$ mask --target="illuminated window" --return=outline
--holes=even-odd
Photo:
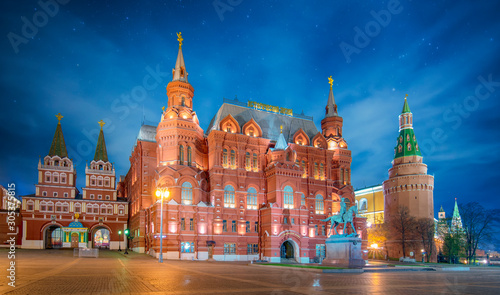
[[[179,164],[182,165],[184,164],[184,149],[183,145],[180,145],[179,148]]]
[[[249,129],[249,136],[254,136],[254,129],[255,128],[251,127]]]
[[[250,187],[247,192],[247,209],[257,209],[257,192],[255,188],[251,187]]]
[[[253,170],[256,171],[258,170],[258,166],[257,155],[255,152],[253,155],[253,162],[252,167],[253,165]]]
[[[181,193],[182,203],[186,205],[191,205],[192,203],[192,187],[191,183],[186,181],[182,185],[182,189]]]
[[[320,175],[319,173],[321,179],[324,180],[325,177],[324,172],[324,164],[322,163],[320,163],[320,173],[319,171]]]
[[[359,207],[360,211],[366,211],[367,209],[367,199],[364,198],[360,200]]]
[[[236,166],[236,162],[235,151],[233,150],[231,150],[231,156],[230,156],[231,158],[230,159],[232,168],[234,169]]]
[[[245,168],[247,171],[251,170],[251,164],[250,153],[248,152],[246,152],[245,159]]]
[[[324,214],[324,204],[323,197],[324,196],[318,195],[316,197],[316,214]]]
[[[223,163],[222,163],[224,168],[227,168],[228,166],[228,160],[227,149],[223,149]]]
[[[293,190],[290,186],[286,186],[284,189],[284,208],[288,209],[292,209],[294,208],[293,197]]]
[[[344,169],[342,168],[340,168],[340,183],[343,184],[344,184]]]
[[[224,207],[228,207],[233,208],[235,207],[235,193],[234,189],[231,185],[227,185],[224,190]]]
[[[187,150],[187,163],[188,161],[187,165],[190,166],[191,166],[192,158],[192,150],[190,146],[189,146]]]
[[[319,178],[318,171],[318,165],[315,161],[314,165],[314,169],[313,174],[315,179],[318,179]]]
[[[194,253],[195,251],[194,247],[194,243],[192,242],[181,242],[181,253]]]

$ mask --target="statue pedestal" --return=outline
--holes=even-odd
[[[337,236],[332,236],[325,241],[326,247],[326,257],[321,264],[333,265],[341,267],[358,268],[365,266],[365,262],[362,258],[361,247],[361,239],[356,237],[349,237],[341,236],[335,235]]]

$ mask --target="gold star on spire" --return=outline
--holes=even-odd
[[[329,83],[328,81],[329,85],[330,83],[330,89],[332,89],[334,79],[333,81],[332,76],[331,76],[329,77],[328,78]]]
[[[97,123],[100,125],[101,129],[102,129],[105,124],[106,123],[102,120],[101,120]]]
[[[183,37],[182,39],[181,32],[178,32],[177,35],[178,38],[177,39],[179,43],[179,47],[183,46],[182,45]]]
[[[63,117],[59,112],[57,115],[54,116],[56,116],[58,120],[58,124],[60,124],[60,122]]]

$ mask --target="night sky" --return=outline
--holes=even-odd
[[[142,122],[158,124],[162,106],[168,105],[165,87],[171,79],[178,48],[176,32],[182,31],[183,51],[190,82],[195,89],[194,104],[202,129],[206,128],[225,98],[256,101],[292,109],[313,117],[318,129],[324,114],[329,88],[327,76],[334,76],[333,89],[339,112],[344,119],[344,136],[352,153],[352,182],[355,189],[382,183],[388,176],[398,133],[398,119],[406,93],[414,118],[414,130],[430,173],[435,177],[434,203],[436,216],[441,204],[450,216],[456,197],[460,203],[479,201],[487,208],[500,208],[500,195],[494,185],[500,178],[500,117],[499,113],[500,67],[500,1],[303,1],[258,1],[242,0],[176,1],[62,1],[43,7],[48,0],[1,1],[1,93],[0,124],[2,143],[0,147],[0,185],[15,182],[18,195],[35,193],[38,158],[48,154],[57,123],[55,116],[59,112],[63,115],[62,126],[69,154],[77,168],[77,187],[83,187],[85,162],[93,159],[101,119],[107,122],[104,128],[109,160],[115,163],[118,176],[127,174],[131,151]]]

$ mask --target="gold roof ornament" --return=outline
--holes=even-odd
[[[162,111],[165,111],[165,106],[163,106],[162,109]]]
[[[178,32],[177,35],[178,38],[177,39],[179,43],[179,47],[183,46],[182,45],[183,37],[182,39],[181,32]]]
[[[332,76],[331,76],[329,77],[328,78],[329,83],[328,81],[329,85],[330,83],[330,89],[332,89],[334,79],[333,81]]]
[[[101,120],[97,123],[100,125],[101,129],[103,128],[103,127],[106,123],[102,120]]]
[[[59,112],[57,115],[54,116],[56,116],[58,120],[58,124],[60,124],[60,122],[63,117]]]
[[[283,131],[283,125],[280,125],[280,133],[284,132]]]

